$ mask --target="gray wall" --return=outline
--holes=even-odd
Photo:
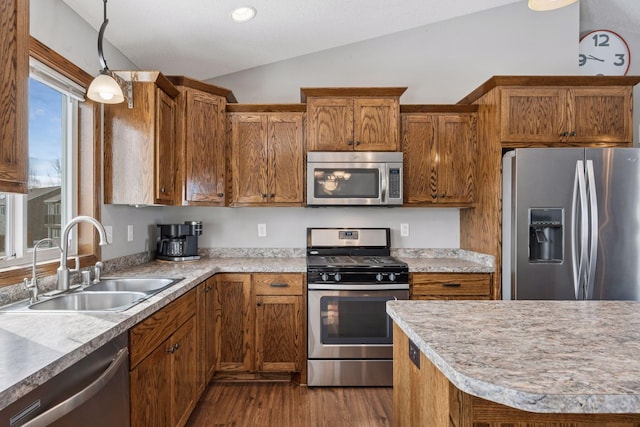
[[[456,19],[309,55],[213,79],[212,83],[232,89],[242,103],[260,103],[299,102],[299,87],[344,86],[407,86],[408,90],[401,99],[401,103],[455,103],[491,76],[502,74],[575,74],[577,70],[577,36],[579,32],[579,8],[577,4],[554,12],[536,13],[529,11],[523,2]],[[106,259],[147,250],[154,245],[154,224],[196,219],[204,221],[204,233],[200,241],[202,247],[304,247],[305,227],[339,225],[387,226],[393,228],[393,246],[398,247],[459,247],[459,209],[395,208],[390,209],[340,208],[135,208],[124,206],[103,206],[102,222],[113,227],[114,243],[102,250]],[[93,75],[98,71],[96,44],[97,32],[59,0],[31,0],[31,31],[34,36]],[[107,43],[105,52],[110,68],[138,68]],[[398,232],[400,223],[410,223],[410,237],[401,239]],[[257,223],[267,223],[267,238],[257,238]],[[126,242],[127,224],[134,225],[134,241]]]

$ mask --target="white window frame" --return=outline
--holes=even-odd
[[[61,194],[61,221],[62,225],[77,214],[78,171],[78,121],[79,111],[78,102],[84,101],[84,88],[52,69],[31,57],[30,59],[30,77],[66,95],[66,106],[63,110],[61,120],[67,125],[63,127],[63,140],[70,141],[63,149],[63,156],[60,163],[63,169],[62,185],[65,190]],[[28,195],[6,193],[6,215],[5,246],[6,256],[0,259],[0,268],[31,264],[34,250],[29,248],[26,228]],[[48,260],[59,259],[60,253],[57,248],[48,248],[40,247],[38,251],[38,260]],[[77,256],[77,228],[70,233],[68,247],[68,256]]]

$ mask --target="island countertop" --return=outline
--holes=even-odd
[[[453,385],[465,393],[521,410],[538,413],[606,414],[640,414],[640,302],[602,301],[394,301],[387,303],[387,313]]]

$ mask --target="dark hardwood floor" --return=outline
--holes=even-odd
[[[310,388],[290,383],[260,383],[212,383],[202,396],[186,427],[221,427],[225,426],[243,427],[247,426],[258,427],[371,427],[392,425],[392,387],[324,387]]]

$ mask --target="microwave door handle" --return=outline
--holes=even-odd
[[[387,179],[388,171],[386,166],[382,167],[380,172],[381,178],[381,186],[380,184],[381,192],[381,204],[386,204],[387,202]]]

